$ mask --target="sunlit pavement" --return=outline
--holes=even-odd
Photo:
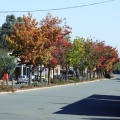
[[[88,82],[80,84],[73,84],[65,86],[55,87],[46,88],[32,91],[17,92],[13,93],[3,94],[0,95],[0,104],[1,108],[0,113],[0,120],[120,120],[120,75],[116,75],[115,78],[107,80],[103,80],[92,82]]]

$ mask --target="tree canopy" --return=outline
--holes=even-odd
[[[2,78],[3,73],[7,73],[11,75],[12,75],[16,67],[16,60],[15,62],[16,58],[13,56],[11,56],[8,54],[3,50],[1,50],[0,53],[0,69],[1,73],[0,71],[1,75]]]
[[[3,50],[8,50],[6,38],[6,35],[10,36],[10,35],[13,31],[13,25],[17,22],[22,22],[22,17],[20,17],[16,18],[15,15],[11,14],[13,15],[8,15],[7,14],[5,23],[3,23],[1,28],[0,31],[0,48],[5,49]]]
[[[110,72],[114,70],[117,66],[118,62],[118,58],[119,58],[117,49],[111,46],[105,45],[105,41],[102,41],[94,40],[90,38],[85,39],[81,37],[77,36],[72,42],[70,35],[72,30],[69,26],[64,23],[65,19],[61,19],[58,17],[54,17],[49,13],[48,13],[45,18],[44,18],[39,22],[38,22],[33,18],[31,14],[16,19],[15,16],[7,16],[6,18],[6,22],[2,27],[1,29],[5,28],[12,32],[7,33],[1,35],[1,39],[4,35],[6,42],[8,42],[7,47],[13,51],[12,54],[13,55],[20,58],[20,63],[23,64],[36,66],[39,65],[43,65],[48,68],[50,69],[56,67],[57,65],[61,65],[67,71],[71,65],[75,69],[73,70],[81,71],[82,74],[85,71],[89,71],[87,72],[91,73],[95,71],[98,73],[96,74],[101,74],[106,71]],[[7,22],[8,26],[5,26]]]

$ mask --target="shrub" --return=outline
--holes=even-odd
[[[75,82],[79,82],[80,80],[74,77],[68,77],[69,80],[73,80]]]
[[[0,92],[6,92],[13,91],[12,87],[9,85],[5,85],[3,82],[0,86]]]
[[[58,84],[59,85],[67,83],[66,82],[66,80],[59,79],[55,78],[54,80],[54,84]]]
[[[75,83],[75,81],[73,80],[68,80],[68,83]]]
[[[36,87],[42,87],[45,86],[40,83],[32,83],[31,86]]]
[[[24,86],[20,86],[20,89],[28,89],[29,87],[30,86],[26,86],[22,85]]]

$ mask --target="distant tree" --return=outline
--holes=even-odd
[[[116,70],[120,71],[120,62],[118,62],[116,69]]]
[[[99,69],[100,69],[105,72],[106,75],[106,73],[109,74],[114,70],[116,69],[118,62],[118,51],[116,50],[117,49],[111,46],[104,46],[103,53],[103,54],[100,59],[98,65]]]
[[[17,17],[17,18],[16,22],[21,23],[23,23],[23,17]]]
[[[22,22],[23,21],[21,17],[19,17],[16,19],[15,15],[7,15],[6,18],[5,24],[4,22],[2,26],[0,29],[0,48],[5,49],[3,50],[8,50],[6,38],[6,35],[10,36],[10,35],[13,31],[13,25],[17,22]]]

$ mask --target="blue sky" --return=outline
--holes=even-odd
[[[72,39],[74,39],[76,35],[77,36],[87,38],[91,36],[92,37],[96,37],[93,39],[102,41],[104,40],[106,45],[111,45],[109,46],[117,47],[120,56],[120,41],[119,43],[120,37],[120,0],[115,0],[113,1],[102,4],[100,4],[89,6],[83,7],[79,7],[72,9],[64,9],[56,11],[48,10],[50,11],[39,12],[33,12],[32,15],[34,16],[32,17],[37,19],[37,21],[39,21],[46,16],[48,12],[50,12],[53,16],[54,17],[58,16],[60,18],[66,18],[67,25],[69,25],[72,29]],[[42,10],[53,9],[71,7],[85,5],[102,2],[106,1],[110,1],[108,0],[2,0],[1,3],[0,11],[23,11],[38,10]],[[26,15],[28,14],[23,12],[19,13],[20,12],[14,13],[10,12],[12,13],[0,13],[0,25],[2,25],[5,21],[6,16],[9,15],[14,14],[16,17]]]

